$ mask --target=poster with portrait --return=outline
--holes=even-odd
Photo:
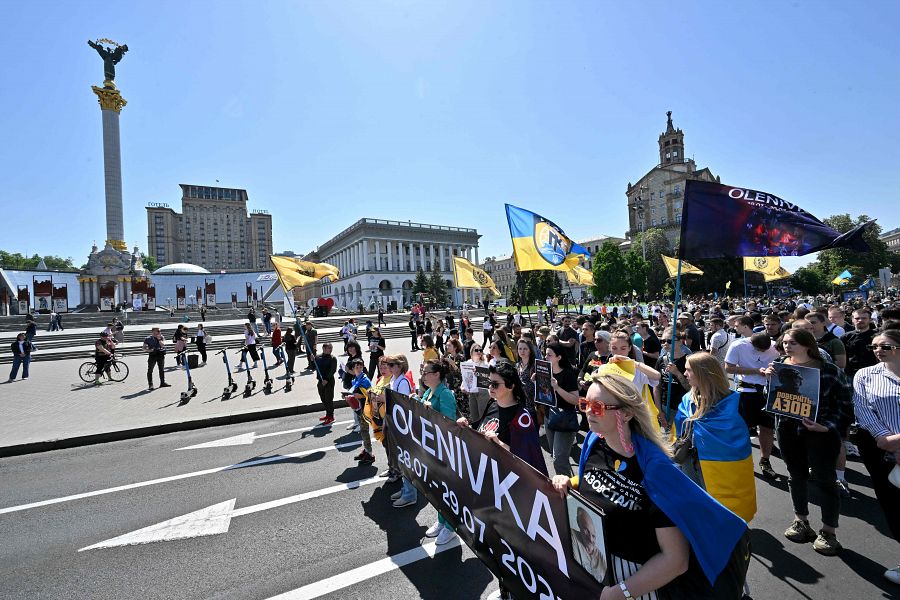
[[[488,367],[476,366],[475,368],[476,384],[478,388],[488,389],[490,380]]]
[[[774,366],[775,372],[770,381],[766,407],[767,411],[774,414],[797,419],[807,418],[815,422],[818,408],[820,389],[820,379],[818,369],[776,362]]]
[[[610,579],[609,558],[606,548],[604,522],[605,514],[600,508],[590,503],[576,491],[570,490],[567,495],[566,501],[572,551],[575,561],[594,579],[603,586],[609,585]]]
[[[544,360],[535,360],[535,403],[553,407],[556,407],[556,398],[552,386],[551,362]]]
[[[470,393],[474,393],[478,391],[475,369],[476,367],[472,361],[466,361],[460,364],[461,387],[464,392]]]

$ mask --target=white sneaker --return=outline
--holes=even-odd
[[[352,424],[347,427],[346,428],[347,431],[351,431],[354,430],[355,426],[356,427],[358,426],[354,424]]]
[[[847,456],[860,457],[860,453],[858,447],[854,444],[848,441],[844,442]]]
[[[900,585],[900,565],[892,569],[886,570],[883,576],[893,583]]]
[[[352,432],[355,433],[359,433],[360,431],[360,426],[358,425],[354,425],[351,429]]]
[[[441,530],[445,529],[443,525],[440,521],[437,521],[426,531],[425,536],[427,538],[432,538],[437,537]]]
[[[435,542],[438,546],[446,544],[450,542],[456,538],[457,534],[453,531],[444,527],[443,527],[438,534]]]

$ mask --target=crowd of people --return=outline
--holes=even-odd
[[[533,316],[512,308],[504,314],[487,311],[480,327],[480,343],[468,310],[431,312],[416,304],[409,315],[410,352],[422,352],[421,369],[413,374],[406,354],[387,353],[381,313],[376,324],[347,319],[340,331],[343,352],[339,360],[332,343],[317,344],[317,332],[310,320],[282,330],[280,315],[264,310],[260,332],[255,311],[248,312],[239,369],[256,368],[261,338],[268,338],[277,362],[293,375],[298,354],[306,356],[306,370],[314,372],[325,425],[333,424],[336,384],[355,415],[349,429],[359,432],[364,446],[354,459],[367,465],[376,462],[377,444],[386,445],[385,390],[408,395],[478,433],[548,476],[561,492],[573,487],[616,518],[622,535],[610,535],[609,555],[616,565],[615,591],[605,592],[603,598],[653,597],[654,591],[681,586],[697,598],[710,597],[689,558],[710,551],[697,545],[714,543],[696,534],[696,519],[649,481],[655,477],[701,503],[738,545],[747,544],[746,527],[755,514],[755,468],[765,482],[782,478],[770,461],[774,454],[784,461],[793,514],[786,516],[785,538],[829,557],[841,553],[838,531],[842,502],[854,501],[844,473],[848,455],[861,457],[893,537],[900,540],[900,304],[887,301],[845,303],[833,298],[758,300],[691,298],[676,309],[671,304],[598,305],[571,315],[550,304]],[[779,417],[766,410],[766,393],[778,364],[816,370],[819,378],[819,406],[814,418]],[[394,450],[386,447],[386,482],[401,485],[390,500],[398,510],[416,504],[416,486],[402,475]],[[155,327],[142,346],[148,357],[148,387],[154,389],[153,370],[158,371],[159,387],[166,387],[164,364],[169,342]],[[94,346],[98,381],[123,336],[121,322],[111,321]],[[192,342],[206,363],[206,345],[212,340],[200,323],[192,333],[180,324],[171,341],[177,356]],[[13,343],[13,380],[21,366],[27,379],[34,325]],[[536,360],[549,362],[551,402],[536,400]],[[425,534],[441,546],[457,535],[440,514]],[[716,447],[729,454],[726,477],[722,465],[711,467]],[[810,524],[810,495],[820,507],[820,526]],[[484,366],[490,375],[486,388],[480,387],[472,371]],[[900,585],[900,565],[885,570],[886,579]],[[630,510],[608,500],[617,494],[629,498]],[[751,441],[759,447],[759,462],[752,465]],[[676,466],[684,481],[674,478],[667,466]],[[739,560],[729,568],[746,572]],[[503,587],[494,596],[509,598]],[[549,470],[541,446],[550,454]]]
[[[712,597],[688,557],[699,555],[709,540],[699,539],[696,520],[655,486],[646,487],[647,477],[672,478],[661,465],[674,464],[690,483],[715,502],[704,513],[732,533],[737,549],[749,549],[747,526],[757,511],[751,442],[759,446],[758,474],[772,483],[783,477],[770,463],[773,452],[784,460],[793,511],[783,535],[793,543],[809,543],[820,555],[835,556],[842,550],[837,534],[842,503],[854,499],[844,474],[847,455],[861,456],[893,536],[900,542],[900,489],[889,481],[900,477],[900,305],[868,303],[849,304],[821,298],[776,301],[687,299],[676,313],[672,305],[596,306],[583,314],[554,313],[552,308],[537,315],[487,313],[481,328],[481,344],[467,315],[434,314],[417,307],[410,313],[411,352],[422,351],[424,360],[417,378],[409,370],[404,354],[380,355],[368,375],[354,339],[347,344],[349,374],[342,379],[348,395],[354,396],[365,446],[356,460],[375,462],[370,431],[377,430],[384,444],[384,388],[395,389],[468,426],[549,476],[560,491],[574,487],[616,518],[621,535],[609,535],[617,590],[602,597],[651,597],[655,590],[689,589],[695,598]],[[814,419],[776,416],[766,410],[766,393],[777,363],[816,369],[819,377],[819,406]],[[388,448],[387,481],[404,480],[391,500],[398,509],[416,503],[416,489],[400,472]],[[535,359],[550,362],[553,406],[535,402]],[[750,564],[735,553],[729,565],[729,586],[740,580],[733,597],[749,594],[742,575]],[[442,545],[453,539],[451,525],[439,517],[425,535]],[[476,386],[466,366],[487,366],[491,375],[487,391]],[[635,494],[633,515],[607,499],[628,492]],[[730,455],[727,476],[712,455],[717,447]],[[821,508],[821,525],[810,525],[810,495]],[[885,570],[887,580],[900,584],[900,566]],[[624,472],[609,469],[612,463],[630,465]],[[550,455],[550,470],[543,459],[542,443]],[[510,597],[502,587],[494,596]]]

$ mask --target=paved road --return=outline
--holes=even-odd
[[[358,449],[358,436],[345,430],[350,412],[342,409],[333,428],[316,427],[316,414],[163,435],[0,460],[0,599],[42,598],[255,599],[283,598],[452,599],[483,598],[495,588],[494,578],[466,548],[454,547],[431,558],[418,550],[425,528],[434,521],[435,511],[422,501],[414,508],[392,509],[387,498],[399,485],[366,482],[386,466],[382,451],[375,466],[358,466],[351,458]],[[790,519],[790,502],[783,486],[759,482],[760,513],[753,524],[754,557],[749,575],[755,598],[896,598],[900,590],[882,578],[885,563],[897,560],[897,545],[883,534],[885,527],[860,463],[850,463],[848,477],[854,485],[854,498],[844,506],[840,536],[846,550],[838,558],[824,558],[807,546],[792,545],[780,535]],[[200,513],[125,539],[114,539],[192,513]],[[406,565],[400,568],[384,564],[389,556]],[[242,445],[221,445],[227,437]],[[354,490],[339,486],[362,481]],[[775,468],[784,473],[784,465],[775,459]]]

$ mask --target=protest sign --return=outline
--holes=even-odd
[[[774,366],[775,370],[769,389],[766,407],[767,411],[775,414],[798,419],[807,418],[815,422],[819,401],[819,370],[812,368],[775,362]]]
[[[476,377],[476,382],[477,388],[488,389],[490,380],[489,373],[489,367],[476,366],[474,369]]]
[[[552,376],[551,371],[551,362],[544,360],[535,360],[535,402],[544,405],[554,407],[556,406],[556,397],[553,391],[551,380]]]
[[[560,600],[564,598],[598,598],[603,587],[573,556],[573,542],[570,532],[568,503],[556,492],[549,480],[528,464],[478,433],[401,394],[386,389],[388,445],[397,456],[401,471],[455,529],[462,539],[518,600]]]

